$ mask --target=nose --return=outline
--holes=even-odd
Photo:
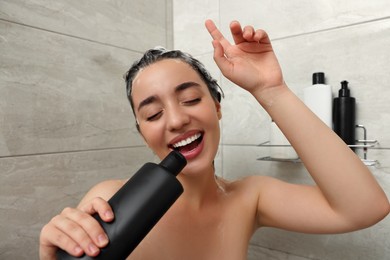
[[[168,130],[173,131],[178,130],[182,128],[190,122],[190,117],[186,112],[184,108],[180,107],[180,105],[179,104],[175,104],[170,106],[168,107],[170,108],[166,108],[166,112],[165,110],[167,121],[167,126]]]

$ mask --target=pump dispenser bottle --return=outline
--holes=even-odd
[[[183,192],[183,187],[175,176],[186,166],[186,159],[179,152],[173,151],[159,164],[147,163],[141,167],[108,202],[111,206],[115,216],[114,222],[107,223],[101,220],[98,215],[94,216],[102,226],[109,238],[109,244],[101,250],[99,255],[95,257],[90,257],[86,255],[78,258],[68,255],[65,251],[59,250],[57,254],[58,259],[96,259],[103,260],[126,259],[141,241],[172,205]]]
[[[346,144],[351,145],[355,145],[355,107],[356,102],[355,98],[350,96],[350,90],[348,87],[348,81],[341,81],[341,88],[339,91],[339,96],[334,99],[333,106],[333,116],[334,130]],[[353,148],[350,149],[354,150]]]
[[[304,102],[328,127],[332,128],[332,93],[331,86],[325,84],[325,73],[321,72],[317,72],[312,74],[312,86],[308,87],[304,89]]]

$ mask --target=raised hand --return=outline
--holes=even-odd
[[[275,55],[269,38],[266,32],[262,30],[256,30],[251,26],[246,26],[243,30],[239,22],[234,21],[230,24],[230,28],[235,44],[231,44],[222,34],[211,20],[206,20],[205,25],[213,39],[214,55],[214,59],[224,76],[236,84],[254,94],[255,92],[259,93],[268,88],[280,86],[284,84],[281,68]]]

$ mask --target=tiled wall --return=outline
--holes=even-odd
[[[218,159],[218,173],[231,180],[251,174],[269,175],[295,183],[311,183],[302,164],[259,161],[255,159],[269,155],[269,148],[256,146],[261,143],[269,140],[270,118],[252,97],[223,78],[213,63],[211,41],[203,25],[205,18],[213,18],[230,40],[228,25],[231,20],[238,19],[243,25],[251,24],[258,28],[266,29],[273,41],[273,45],[283,69],[286,82],[300,98],[303,94],[303,88],[311,84],[311,73],[318,71],[324,71],[335,95],[343,79],[350,82],[351,92],[357,101],[357,123],[365,125],[368,131],[368,139],[378,139],[379,145],[374,149],[369,149],[367,158],[378,160],[378,165],[369,167],[390,198],[390,125],[390,74],[388,69],[390,61],[390,3],[386,0],[365,1],[361,0],[281,1],[248,0],[238,1],[228,0],[220,1],[204,0],[200,1],[176,0],[174,4],[174,47],[190,52],[203,61],[220,81],[226,95],[222,103],[223,118],[222,123],[223,134]],[[390,216],[377,225],[368,229],[343,235],[306,235],[271,229],[259,230],[252,239],[247,259],[387,259],[390,254]],[[362,149],[357,153],[362,156]],[[357,133],[362,138],[362,132]]]
[[[311,73],[324,70],[335,94],[341,80],[348,80],[358,104],[358,123],[366,125],[370,139],[379,139],[379,148],[369,150],[368,157],[379,161],[372,171],[390,197],[390,137],[387,133],[390,127],[389,90],[390,75],[388,71],[390,38],[390,5],[387,0],[306,1],[204,0],[93,1],[2,0],[0,6],[0,259],[37,259],[38,231],[51,217],[65,206],[75,205],[90,187],[103,179],[127,177],[145,161],[156,159],[145,146],[135,129],[129,106],[125,97],[122,75],[133,59],[139,57],[145,49],[158,45],[177,48],[191,53],[202,60],[220,82],[226,94],[223,104],[222,141],[216,164],[218,173],[231,180],[250,174],[266,174],[297,183],[311,182],[301,164],[256,161],[257,158],[268,155],[268,148],[256,146],[269,138],[269,118],[251,96],[231,84],[221,76],[212,59],[211,39],[202,25],[206,18],[213,18],[228,36],[228,22],[234,19],[266,29],[273,40],[274,47],[283,68],[286,81],[297,95],[301,97],[303,87],[310,85]],[[388,218],[374,227],[354,233],[331,236],[305,235],[271,229],[259,230],[252,239],[247,259],[385,259],[390,253],[390,219]]]
[[[139,58],[144,49],[159,45],[172,46],[172,4],[171,0],[127,1],[113,1],[90,0],[85,1],[11,0],[1,0],[0,6],[0,259],[38,259],[38,238],[41,226],[66,206],[76,205],[85,192],[101,180],[128,177],[145,162],[157,159],[144,145],[135,128],[130,107],[126,99],[123,75],[135,58]]]

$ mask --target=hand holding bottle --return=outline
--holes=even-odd
[[[88,254],[81,255],[81,259],[90,259],[94,258],[102,260],[121,259],[125,259],[132,252],[183,192],[183,187],[176,177],[187,164],[185,157],[176,151],[172,151],[158,164],[149,162],[145,164],[123,185],[116,192],[109,200],[108,202],[113,212],[115,212],[115,220],[110,223],[101,218],[100,213],[93,216],[104,229],[110,242],[99,250],[92,248],[92,257]],[[73,255],[59,249],[56,255],[58,259],[65,260],[76,259]]]
[[[49,260],[56,259],[56,253],[59,247],[74,256],[80,256],[84,254],[91,256],[95,256],[99,254],[101,248],[105,247],[109,242],[103,229],[96,219],[92,215],[97,213],[104,222],[111,222],[114,218],[113,212],[109,204],[101,198],[95,198],[77,208],[66,208],[58,215],[52,218],[50,222],[43,227],[40,237],[40,260]]]

